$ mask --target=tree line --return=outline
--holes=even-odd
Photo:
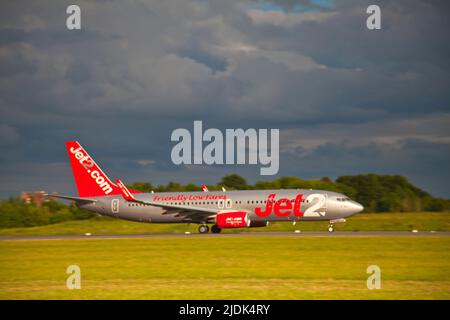
[[[320,179],[303,179],[296,177],[283,177],[266,181],[258,181],[251,185],[242,177],[236,174],[225,175],[217,184],[207,186],[209,191],[220,190],[224,187],[228,190],[284,189],[309,189],[326,190],[339,192],[362,204],[365,208],[364,212],[408,212],[431,211],[445,211],[450,210],[450,200],[446,199],[433,197],[428,193],[413,185],[405,177],[398,175],[383,175],[371,174],[347,176],[341,176],[334,181],[326,176]],[[0,202],[0,228],[27,227],[50,224],[71,220],[80,220],[92,218],[95,214],[77,208],[73,203],[69,205],[60,202],[52,201],[44,202],[40,207],[33,204],[27,204],[17,198],[11,198]],[[173,182],[156,186],[149,182],[136,182],[128,187],[144,192],[166,192],[201,191],[201,186],[192,183],[184,184]]]

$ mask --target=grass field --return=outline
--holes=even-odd
[[[82,221],[73,221],[39,227],[25,228],[0,229],[0,236],[13,235],[67,235],[91,233],[94,234],[132,234],[155,233],[183,233],[187,231],[197,233],[197,225],[193,224],[150,224],[126,221],[118,219],[100,217]],[[450,231],[450,212],[436,213],[425,212],[421,213],[395,213],[361,214],[356,215],[348,219],[346,223],[335,225],[335,231],[410,231],[414,229],[421,231]],[[266,231],[292,231],[296,230],[307,231],[326,231],[328,222],[299,222],[294,226],[290,223],[275,223],[271,224],[266,228],[258,228],[231,230],[224,230],[225,233],[236,232],[244,232],[249,231],[253,232]]]
[[[450,237],[436,236],[406,237],[281,237],[275,236],[251,237],[105,239],[0,241],[0,299],[229,299],[450,299]],[[197,225],[176,224],[172,225],[144,224],[108,218],[97,218],[89,220],[69,222],[33,228],[0,229],[0,235],[22,235],[111,234],[176,233],[197,232]],[[450,231],[450,213],[359,214],[336,226],[336,231],[410,231],[414,229],[421,231]],[[304,222],[294,225],[287,223],[275,223],[266,228],[227,230],[223,232],[270,231],[326,231],[327,222]],[[66,285],[66,268],[72,264],[80,265],[82,277],[82,290],[67,290]],[[368,290],[366,268],[374,263],[381,268],[382,290]]]
[[[450,238],[438,236],[396,237],[286,237],[271,236],[251,237],[240,237],[108,239],[13,241],[0,240],[0,299],[226,299],[450,299]],[[381,268],[382,288],[378,290],[368,290],[366,286],[366,268],[374,263]],[[68,290],[66,286],[66,268],[73,263],[81,267],[81,290]]]

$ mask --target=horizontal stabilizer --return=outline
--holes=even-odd
[[[94,203],[98,200],[93,199],[79,198],[80,197],[67,196],[55,194],[47,194],[44,196],[50,197],[63,199],[67,200],[71,200],[76,202],[80,204],[83,204]]]

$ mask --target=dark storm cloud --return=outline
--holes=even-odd
[[[227,61],[225,59],[209,54],[206,52],[202,52],[192,48],[185,49],[181,49],[178,53],[179,56],[188,58],[205,65],[214,72],[219,71],[225,71],[228,65]]]
[[[450,162],[449,144],[441,142],[432,142],[414,138],[410,138],[390,143],[381,143],[371,142],[356,146],[347,141],[336,143],[327,142],[307,152],[301,149],[289,153],[285,158],[292,166],[285,166],[284,174],[299,175],[305,177],[317,177],[321,175],[337,178],[336,173],[340,175],[353,174],[358,174],[362,172],[367,172],[385,174],[399,174],[407,176],[413,182],[434,194],[446,195],[450,178],[450,170],[446,167],[442,168],[443,164]],[[438,180],[436,173],[438,167],[439,176]],[[298,165],[292,167],[294,163]]]
[[[59,45],[63,44],[64,45],[72,44],[79,41],[97,41],[101,39],[100,35],[88,31],[82,34],[74,32],[72,33],[67,33],[67,31],[55,31],[41,30],[29,31],[18,29],[6,28],[1,30],[0,31],[0,45],[4,46],[19,43],[28,43],[36,47],[48,47],[56,44]]]
[[[21,74],[31,74],[36,73],[37,69],[35,65],[25,57],[19,53],[13,56],[12,55],[3,57],[1,60],[0,69],[0,77],[6,77]]]
[[[159,183],[175,180],[183,182],[208,183],[217,182],[224,173],[238,172],[252,181],[262,178],[256,166],[178,167],[170,164],[171,132],[180,127],[192,129],[192,120],[203,120],[205,128],[281,128],[280,174],[294,174],[306,177],[333,176],[369,172],[405,174],[420,186],[435,194],[448,196],[448,173],[441,173],[435,168],[448,168],[449,142],[449,57],[447,3],[422,1],[274,1],[177,1],[81,1],[82,31],[69,31],[65,29],[66,7],[72,3],[20,1],[0,4],[0,175],[2,182],[0,194],[5,196],[27,189],[47,189],[74,192],[64,145],[65,140],[78,139],[112,177],[122,177],[125,181],[148,180]],[[380,4],[382,11],[382,31],[368,31],[365,26],[366,9],[369,4]]]

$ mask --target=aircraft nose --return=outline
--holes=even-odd
[[[355,214],[360,212],[363,211],[364,208],[360,203],[353,201],[351,207],[352,213]]]

